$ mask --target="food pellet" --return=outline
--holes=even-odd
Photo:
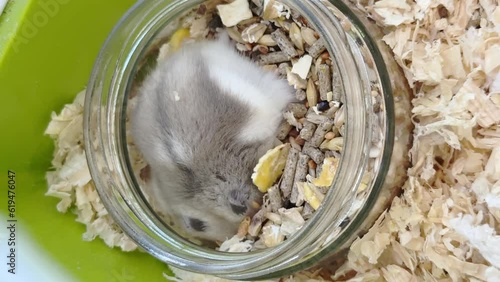
[[[273,39],[278,45],[281,49],[288,57],[289,58],[297,57],[299,54],[295,48],[293,44],[282,30],[278,29],[278,30],[274,31],[271,35]]]
[[[312,108],[311,107],[306,115],[307,122],[308,121],[317,125],[318,125],[324,122],[329,119],[327,116],[318,113]]]
[[[278,130],[277,138],[282,141],[283,140],[285,140],[293,126],[287,122],[285,121],[281,121],[283,122],[279,125]]]
[[[272,53],[263,54],[259,56],[259,64],[264,65],[272,64],[281,63],[288,61],[289,61],[289,57],[283,52],[270,52]]]
[[[295,173],[294,178],[294,182],[297,183],[295,182],[305,181],[308,169],[308,163],[310,159],[308,155],[303,153],[299,153],[299,156]]]
[[[320,54],[326,50],[326,47],[323,40],[322,39],[318,39],[307,51],[313,58],[317,58]]]
[[[319,91],[321,100],[326,100],[328,99],[327,94],[332,91],[332,81],[330,67],[326,64],[321,64],[318,68],[319,87]]]
[[[332,82],[332,92],[333,90],[332,97],[332,101],[341,102],[343,88],[342,87],[342,81],[338,68],[336,64],[331,64],[332,66],[331,70]]]
[[[305,121],[303,125],[304,125],[301,131],[299,136],[303,139],[306,140],[310,140],[312,137],[316,129],[316,125],[314,123],[307,121]]]
[[[294,183],[291,196],[289,201],[297,206],[299,206],[303,205],[304,201],[303,182],[296,182],[298,183]]]
[[[284,199],[289,199],[292,189],[294,181],[295,174],[297,163],[299,159],[299,150],[295,149],[296,148],[291,148],[288,155],[283,174],[283,177],[280,186],[281,192]]]
[[[287,110],[293,113],[294,116],[298,119],[305,117],[307,110],[306,106],[302,103],[291,103],[287,105]]]
[[[299,158],[298,160],[293,182],[294,184],[292,188],[292,193],[290,199],[291,203],[295,203],[298,205],[297,201],[298,199],[297,183],[305,181],[309,169],[308,164],[308,160],[309,162],[310,158],[307,154],[301,153],[299,153]]]
[[[279,187],[276,185],[275,185],[268,190],[268,194],[270,203],[271,210],[272,212],[276,212],[283,206],[283,202]]]
[[[324,140],[325,138],[325,134],[331,130],[334,124],[334,121],[330,119],[327,119],[319,125],[310,141],[311,146],[315,147],[319,147]]]
[[[295,93],[295,96],[297,100],[302,101],[306,100],[307,96],[306,97],[306,92],[302,89],[297,89]]]
[[[316,164],[320,164],[323,163],[324,157],[323,153],[318,149],[308,145],[309,144],[305,144],[303,149],[303,153],[307,154]]]

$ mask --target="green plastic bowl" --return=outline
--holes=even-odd
[[[84,242],[81,237],[86,227],[76,222],[74,214],[59,214],[56,209],[57,199],[43,196],[47,189],[45,173],[50,167],[54,145],[49,137],[43,135],[52,111],[59,112],[64,104],[71,102],[77,93],[85,87],[97,54],[107,35],[118,20],[135,1],[131,0],[113,0],[109,1],[93,0],[11,0],[7,5],[0,19],[0,131],[2,135],[0,146],[0,253],[0,281],[64,281],[165,281],[162,273],[169,273],[168,267],[147,254],[139,252],[125,253],[117,249],[110,249],[99,238],[92,242]],[[16,275],[9,274],[5,263],[7,227],[7,170],[16,171],[16,252]]]

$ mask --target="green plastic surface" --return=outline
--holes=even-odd
[[[57,212],[55,207],[58,200],[44,196],[46,189],[45,172],[49,169],[53,151],[52,140],[43,135],[52,111],[60,111],[63,105],[72,101],[75,95],[85,87],[93,64],[98,52],[106,37],[122,15],[135,1],[131,0],[16,0],[9,3],[0,19],[0,130],[1,134],[0,149],[0,212],[6,215],[6,206],[7,170],[15,171],[17,178],[16,198],[17,218],[22,221],[21,229],[28,232],[37,244],[79,281],[165,281],[161,274],[168,271],[167,266],[147,254],[138,252],[128,253],[107,247],[100,239],[90,242],[81,241],[85,227],[75,221],[75,216],[69,213],[64,215]]]

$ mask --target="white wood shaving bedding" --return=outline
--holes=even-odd
[[[119,247],[124,251],[132,251],[138,248],[136,244],[124,234],[105,209],[98,195],[88,169],[84,151],[83,130],[83,108],[85,91],[81,91],[77,96],[72,104],[67,104],[59,115],[52,113],[52,120],[45,132],[55,140],[55,153],[52,165],[55,170],[47,172],[46,176],[48,184],[47,196],[51,196],[62,199],[57,205],[58,212],[65,213],[69,210],[77,215],[77,221],[86,225],[86,231],[81,238],[86,241],[91,241],[98,237],[104,240],[109,247]]]
[[[412,115],[415,123],[414,142],[411,151],[411,165],[402,195],[394,199],[392,205],[365,236],[352,244],[347,261],[331,278],[335,280],[362,281],[500,281],[500,144],[500,10],[498,0],[421,0],[413,1],[395,0],[367,1],[359,0],[355,4],[384,28],[384,40],[391,48],[415,93]],[[47,174],[49,186],[48,195],[60,198],[57,208],[61,213],[71,210],[77,214],[77,221],[87,224],[87,231],[83,237],[88,241],[100,236],[111,247],[118,246],[127,251],[137,248],[113,222],[99,200],[85,163],[81,125],[83,94],[79,94],[73,104],[66,106],[59,116],[54,113],[46,133],[55,138],[56,148],[53,165],[56,170]],[[228,281],[221,279],[173,269],[180,281]],[[324,281],[317,273],[301,272],[280,281]]]

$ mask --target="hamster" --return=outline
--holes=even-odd
[[[288,103],[293,100],[293,89],[275,74],[264,70],[236,51],[225,34],[218,39],[188,44],[165,60],[161,61],[145,80],[139,91],[137,105],[131,116],[131,131],[136,145],[151,168],[150,184],[153,196],[160,212],[168,214],[182,231],[196,238],[214,241],[222,241],[233,236],[243,218],[255,212],[252,208],[252,201],[260,202],[262,196],[251,180],[251,174],[260,157],[273,146],[277,129],[282,119],[282,112]]]

